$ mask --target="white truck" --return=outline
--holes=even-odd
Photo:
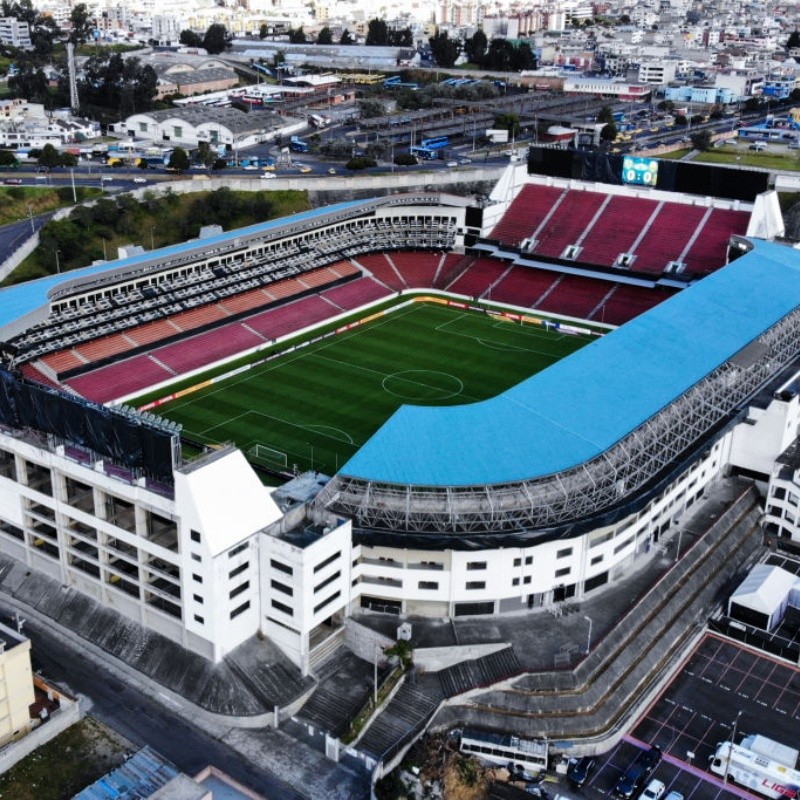
[[[796,768],[800,751],[789,746],[759,734],[751,734],[742,739],[740,746],[750,750],[771,760],[792,768]]]
[[[711,757],[710,771],[715,774],[730,779],[738,784],[762,795],[777,800],[797,800],[800,796],[800,772],[748,748],[726,741],[718,745],[715,754]]]

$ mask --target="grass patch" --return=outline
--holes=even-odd
[[[793,154],[781,154],[767,150],[760,152],[747,150],[743,151],[730,146],[725,146],[717,150],[701,153],[693,159],[693,163],[728,164],[732,165],[756,167],[767,170],[800,171],[800,158]]]
[[[656,158],[660,160],[678,160],[682,158],[691,152],[691,148],[679,148],[681,149],[674,150],[670,152],[659,154]]]
[[[0,776],[0,798],[11,798],[15,800],[67,800],[123,761],[126,748],[125,744],[107,728],[90,717],[86,717],[34,752]]]
[[[19,186],[0,186],[0,225],[4,225],[18,221],[28,216],[29,212],[36,215],[74,204],[72,187],[46,188]],[[102,192],[98,187],[76,187],[76,194],[79,202],[99,196]]]
[[[481,314],[430,304],[415,304],[345,333],[315,343],[158,408],[158,414],[181,423],[187,436],[204,444],[233,441],[256,463],[275,468],[316,469],[333,475],[398,407],[406,403],[441,406],[474,402],[492,397],[583,346],[590,338],[564,335],[533,325],[522,325]]]
[[[147,249],[163,247],[197,237],[202,225],[217,224],[228,230],[308,210],[310,206],[306,192],[280,190],[276,191],[236,192],[224,188],[211,192],[200,192],[180,195],[169,193],[162,197],[146,192],[141,202],[126,194],[113,198],[104,197],[91,207],[76,207],[68,219],[49,222],[40,232],[40,245],[1,285],[9,285],[55,273],[57,268],[55,254],[58,249],[61,272],[65,272],[89,265],[95,261],[116,259],[118,246],[137,243]]]

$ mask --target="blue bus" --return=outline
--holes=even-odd
[[[446,148],[449,143],[449,138],[446,136],[438,136],[440,137],[425,138],[420,141],[421,146],[430,150],[436,150]]]
[[[289,147],[292,152],[307,153],[309,152],[309,147],[308,143],[296,136],[291,136]]]

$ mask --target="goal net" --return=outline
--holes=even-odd
[[[288,469],[288,457],[286,452],[278,449],[273,448],[261,443],[255,443],[248,451],[248,456],[255,462],[264,466],[283,469]]]

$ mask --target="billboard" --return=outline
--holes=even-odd
[[[656,186],[658,175],[658,161],[652,158],[624,156],[623,160],[622,171],[622,182],[628,184],[650,186]]]

